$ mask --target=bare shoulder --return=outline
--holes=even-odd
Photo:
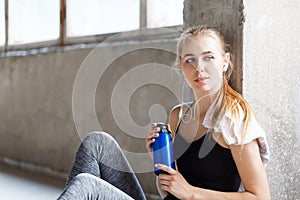
[[[175,106],[171,109],[169,117],[169,123],[171,127],[171,132],[172,130],[173,134],[176,129],[180,121],[180,119],[183,113],[187,111],[187,110],[192,107],[191,106],[192,102],[188,103],[182,103]]]
[[[230,147],[225,141],[222,135],[223,134],[217,133],[213,133],[212,136],[217,143],[224,148],[230,149]]]
[[[170,113],[170,117],[174,116],[178,116],[179,113],[182,107],[182,106],[183,105],[179,104],[175,106],[171,109]]]
[[[181,106],[182,108],[181,104],[175,106],[171,109],[169,118],[169,122],[171,129],[172,133],[174,133],[176,129],[179,122],[180,113],[181,111]]]

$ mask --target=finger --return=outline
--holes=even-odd
[[[146,148],[152,152],[152,145],[155,141],[155,138],[150,139],[146,140]]]
[[[149,134],[158,133],[159,133],[160,129],[159,127],[155,127],[149,131]]]
[[[177,174],[177,171],[165,165],[161,164],[155,164],[155,168],[156,167],[170,174],[170,175],[174,175]]]
[[[152,152],[152,146],[155,141],[155,139],[160,135],[157,133],[152,133],[154,134],[150,134],[146,139],[146,147],[149,152]]]
[[[170,184],[171,182],[166,180],[163,180],[159,181],[160,185],[166,186],[170,186]]]
[[[150,129],[157,127],[157,123],[153,123],[150,125]]]
[[[152,142],[151,140],[147,140],[146,142],[146,146],[149,150],[150,149]]]
[[[150,129],[148,134],[148,138],[151,134],[158,133],[160,132],[160,128],[159,127],[155,127],[151,129]]]
[[[171,181],[172,179],[172,175],[161,173],[160,173],[158,177],[158,178],[160,182],[163,181]]]
[[[171,184],[172,183],[168,180],[163,180],[159,179],[159,182],[160,188],[167,191],[169,188]]]
[[[147,146],[152,149],[152,147],[151,147],[154,142],[155,142],[155,138],[151,139],[150,139],[146,141],[146,146]]]
[[[150,130],[151,130],[155,129],[160,130],[160,127],[157,126],[157,123],[152,123],[150,126]]]
[[[153,143],[154,143],[156,139],[159,135],[158,133],[152,133],[151,135],[150,133],[146,139],[146,145],[147,149],[149,146],[149,150],[150,148],[152,152],[152,147],[151,147]]]
[[[170,186],[165,185],[161,185],[160,188],[165,191],[171,193]]]
[[[155,132],[153,133],[149,133],[149,134],[146,138],[146,142],[148,141],[152,141],[151,140],[156,138],[160,135],[159,134]]]

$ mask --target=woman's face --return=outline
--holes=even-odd
[[[222,85],[223,81],[222,76],[223,76],[223,72],[227,70],[229,58],[229,55],[225,55],[218,41],[214,38],[210,36],[202,35],[204,36],[192,36],[186,39],[182,46],[181,63],[181,68],[185,78],[190,87],[195,91],[200,92],[207,92],[214,93],[218,91]]]

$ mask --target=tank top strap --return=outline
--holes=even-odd
[[[182,121],[183,116],[187,114],[190,109],[189,108],[183,113],[185,114],[179,114],[179,122],[175,130],[175,137],[177,134]],[[182,104],[180,109],[181,109],[180,113],[182,113],[183,107],[185,105],[189,105],[191,109],[193,106],[194,108],[194,105],[196,101],[195,101],[188,103],[184,103]]]

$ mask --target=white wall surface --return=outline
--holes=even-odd
[[[299,149],[299,122],[300,66],[299,59],[300,52],[299,48],[300,42],[299,38],[300,32],[299,20],[300,1],[296,0],[281,1],[281,0],[266,1],[254,0],[244,1],[246,20],[244,24],[243,85],[243,94],[256,112],[258,119],[266,132],[269,140],[272,154],[271,161],[267,167],[271,190],[272,199],[277,200],[283,200],[300,199],[299,188],[300,190],[300,168],[299,162],[300,158]]]

